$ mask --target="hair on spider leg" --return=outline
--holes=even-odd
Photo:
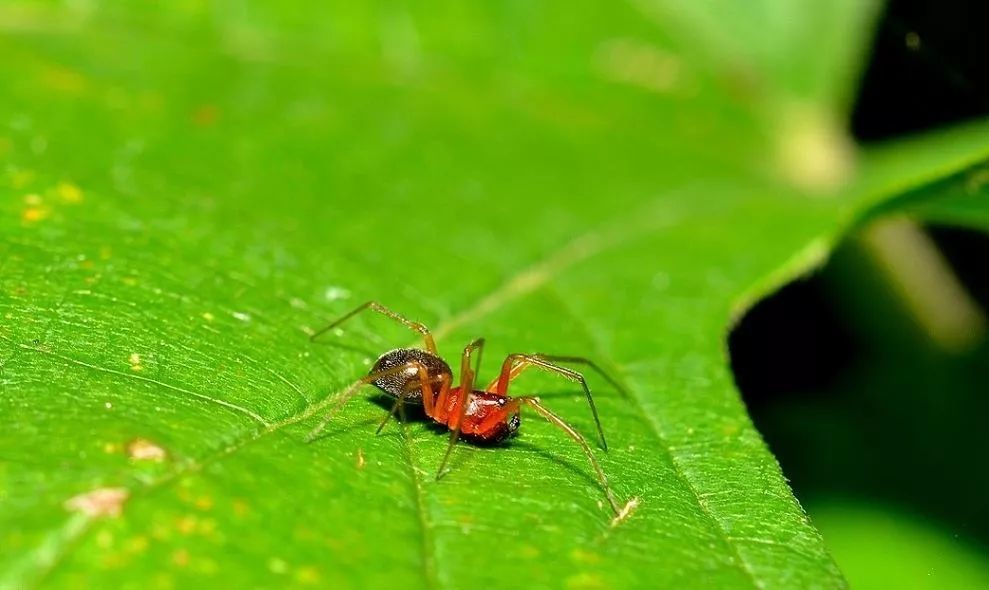
[[[438,355],[432,334],[424,324],[410,320],[375,301],[368,301],[310,335],[313,342],[349,319],[366,310],[374,311],[417,333],[423,340],[423,348],[396,348],[383,353],[374,363],[367,375],[351,385],[340,394],[324,417],[306,439],[311,440],[320,433],[336,413],[365,385],[373,385],[392,399],[382,405],[389,411],[377,429],[379,433],[395,415],[402,416],[409,405],[421,408],[423,414],[439,427],[450,432],[449,441],[436,475],[437,480],[443,476],[457,442],[462,439],[476,445],[493,446],[503,443],[515,435],[520,427],[522,410],[540,416],[577,444],[591,466],[597,481],[615,515],[621,511],[606,476],[585,437],[542,402],[538,396],[509,396],[510,384],[528,368],[537,368],[579,384],[594,421],[601,449],[606,452],[608,447],[591,391],[582,373],[558,363],[580,364],[589,367],[625,395],[625,389],[591,360],[581,356],[516,353],[506,356],[498,375],[486,388],[476,388],[485,341],[480,337],[467,344],[461,356],[459,384],[454,385],[453,369]]]

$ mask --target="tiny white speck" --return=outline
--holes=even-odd
[[[292,297],[289,302],[292,307],[298,309],[303,309],[307,307],[307,304],[301,299],[297,297]]]
[[[112,409],[112,403],[110,402],[105,402],[104,407],[107,409]]]
[[[324,294],[325,299],[332,301],[346,299],[350,298],[351,294],[349,290],[335,286],[326,287]]]
[[[362,361],[362,363],[366,366],[371,365],[372,361],[368,358],[364,358]]]
[[[244,322],[247,322],[251,320],[251,316],[249,314],[241,312],[232,312],[232,315],[234,318]]]

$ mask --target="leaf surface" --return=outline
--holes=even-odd
[[[215,12],[190,2],[148,14],[136,5],[87,11],[16,2],[3,10],[0,110],[7,114],[0,141],[4,172],[0,218],[0,403],[6,426],[0,436],[0,567],[5,585],[173,586],[186,584],[453,587],[492,586],[842,587],[844,582],[745,413],[726,365],[723,335],[730,318],[756,297],[816,262],[861,212],[912,182],[957,170],[987,151],[986,136],[970,130],[947,151],[892,149],[883,161],[858,158],[834,126],[843,101],[835,71],[855,72],[854,51],[818,44],[864,44],[866,39],[802,38],[785,17],[764,30],[757,22],[719,21],[717,2],[666,21],[651,10],[603,3],[565,14],[530,3],[421,10],[353,6],[329,16],[289,4]],[[492,378],[502,357],[517,350],[580,354],[595,358],[630,391],[627,399],[590,375],[611,451],[596,453],[628,513],[614,521],[580,449],[546,423],[526,414],[521,435],[505,448],[458,447],[448,477],[433,479],[447,439],[420,419],[372,435],[384,412],[370,391],[348,405],[315,443],[304,440],[336,393],[362,375],[379,352],[415,341],[380,318],[360,318],[327,343],[309,344],[311,330],[369,298],[433,326],[443,354],[452,361],[472,336],[488,338],[482,377]],[[535,393],[588,436],[594,427],[581,393],[554,379],[525,376],[515,393]],[[761,81],[755,88],[737,80],[720,38],[760,42],[744,60]],[[866,32],[870,9],[822,2],[819,10]],[[805,83],[779,74],[790,67],[764,58],[786,48],[806,68]],[[777,125],[766,105],[794,105],[784,123]],[[778,16],[788,3],[764,1],[759,16]],[[711,35],[683,35],[700,17]]]

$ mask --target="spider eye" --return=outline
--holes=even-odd
[[[507,401],[507,399],[505,398],[498,398],[497,402],[500,408],[506,405]]]

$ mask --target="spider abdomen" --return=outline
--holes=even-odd
[[[433,419],[451,429],[456,428],[456,423],[460,416],[460,399],[466,399],[467,406],[463,414],[463,422],[460,426],[460,431],[463,436],[475,442],[492,443],[499,443],[515,435],[520,424],[520,419],[518,411],[506,413],[505,408],[511,398],[486,391],[475,390],[464,398],[460,394],[460,387],[451,390],[445,408],[434,409]]]
[[[424,367],[434,394],[438,393],[445,379],[452,380],[452,372],[448,364],[441,358],[422,349],[408,348],[399,348],[387,352],[380,356],[369,371],[370,375],[403,365],[410,365],[406,371],[386,375],[372,381],[373,385],[389,395],[396,398],[404,396],[406,403],[422,404],[423,393],[421,380],[415,365],[409,363],[417,363]]]

